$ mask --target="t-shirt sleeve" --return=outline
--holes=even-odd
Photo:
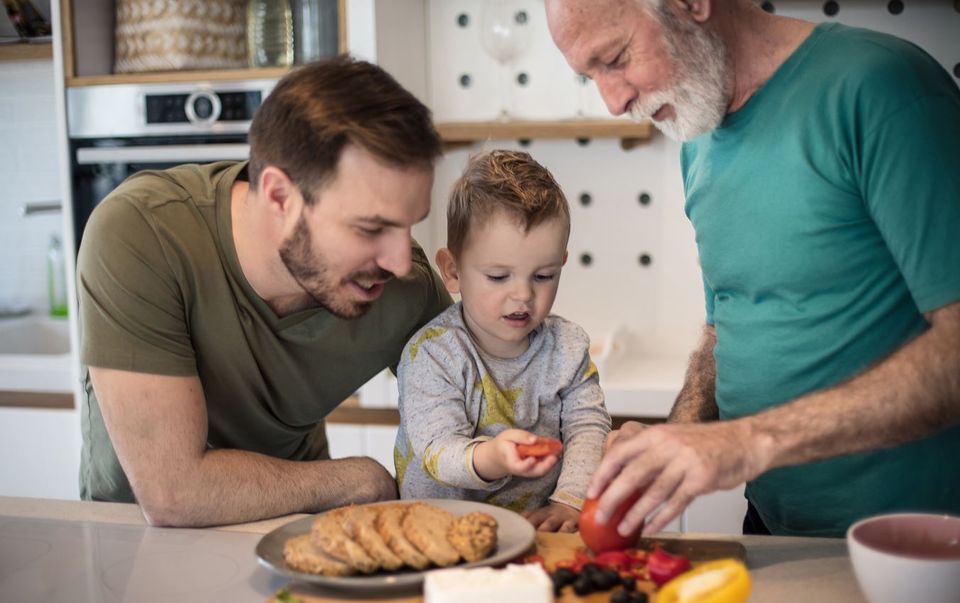
[[[703,282],[705,302],[706,322],[709,325],[714,325],[715,293],[704,278]]]
[[[926,312],[960,299],[960,244],[956,241],[960,222],[960,94],[954,86],[953,92],[924,93],[906,100],[892,112],[884,114],[863,133],[860,167],[860,184],[868,211],[874,220],[920,311]]]
[[[571,384],[560,392],[561,402],[561,434],[564,447],[561,470],[556,488],[550,497],[550,501],[563,503],[579,509],[582,505],[590,479],[600,462],[604,441],[611,428],[611,419],[604,403],[604,396],[599,384],[599,373],[589,354],[589,338],[577,327],[583,342],[579,366]]]
[[[105,199],[92,214],[84,233],[77,265],[77,285],[81,342],[81,363],[90,366],[164,375],[196,375],[196,362],[187,324],[181,290],[159,239],[147,216],[125,197]]]

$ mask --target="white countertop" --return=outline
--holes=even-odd
[[[209,602],[220,600],[265,601],[286,583],[255,563],[254,548],[262,534],[303,515],[298,515],[240,525],[198,530],[147,527],[137,505],[0,497],[0,600],[59,602],[135,600],[139,603],[167,600]],[[864,601],[855,581],[844,540],[834,539],[689,534],[678,537],[728,539],[744,543],[754,587],[750,601],[762,603],[860,603]],[[62,553],[64,547],[73,551],[68,557]],[[197,571],[197,564],[205,564],[202,571]]]

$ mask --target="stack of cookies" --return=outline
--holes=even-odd
[[[343,507],[317,516],[310,533],[290,538],[285,544],[283,553],[286,564],[293,570],[327,576],[346,576],[404,569],[423,570],[432,566],[449,567],[462,561],[472,562],[486,558],[497,545],[497,522],[492,516],[479,512],[472,512],[460,517],[430,504],[418,502]]]

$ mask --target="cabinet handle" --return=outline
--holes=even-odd
[[[21,206],[20,211],[20,215],[24,217],[35,214],[44,213],[54,213],[62,211],[62,203],[58,201],[50,201],[46,202],[29,202]]]

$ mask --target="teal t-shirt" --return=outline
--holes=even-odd
[[[694,226],[704,279],[708,322],[716,326],[716,400],[723,420],[753,414],[819,389],[831,387],[878,363],[928,327],[922,314],[960,299],[960,92],[951,77],[924,51],[896,37],[836,24],[820,25],[741,109],[727,116],[719,128],[683,145],[682,156],[687,214]],[[960,428],[952,428],[902,446],[770,471],[747,485],[747,495],[773,533],[839,536],[856,519],[874,513],[911,509],[960,513]]]

